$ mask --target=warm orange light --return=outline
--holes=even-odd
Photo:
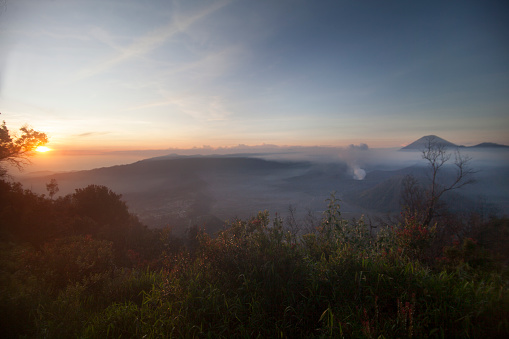
[[[38,146],[35,150],[38,152],[46,152],[51,150],[51,149],[45,146]]]

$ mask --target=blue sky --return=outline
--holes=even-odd
[[[26,123],[49,134],[52,148],[114,150],[184,148],[206,145],[214,147],[269,144],[284,145],[342,145],[366,143],[371,147],[397,147],[428,134],[435,134],[458,144],[470,145],[485,141],[509,144],[509,5],[504,1],[276,1],[138,1],[8,0],[0,15],[0,113],[11,129]]]

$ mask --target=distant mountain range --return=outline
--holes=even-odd
[[[188,226],[199,225],[212,234],[223,227],[225,220],[233,220],[237,217],[246,218],[266,209],[284,218],[289,215],[289,207],[295,208],[295,220],[302,220],[301,227],[313,226],[312,220],[320,219],[331,192],[337,192],[336,198],[341,199],[341,212],[344,217],[379,216],[396,213],[400,211],[400,195],[405,177],[410,174],[426,186],[429,179],[427,174],[428,168],[413,151],[420,151],[430,138],[449,147],[461,147],[436,136],[426,136],[403,148],[407,153],[390,150],[373,151],[353,146],[345,152],[332,148],[316,148],[316,160],[284,160],[290,155],[301,154],[290,149],[287,153],[279,151],[260,159],[257,154],[189,156],[175,155],[155,157],[124,165],[61,173],[39,172],[19,178],[23,185],[38,193],[47,193],[46,184],[52,179],[57,180],[60,189],[59,197],[91,184],[104,185],[122,195],[132,212],[138,215],[141,221],[150,227],[171,226],[175,235],[184,235]],[[473,211],[480,196],[486,201],[483,208],[491,204],[502,211],[509,211],[509,158],[497,149],[509,147],[491,143],[484,143],[467,148],[477,149],[475,169],[480,171],[475,175],[476,183],[449,194],[442,200],[450,203],[450,208],[460,211]],[[451,182],[455,176],[454,167],[445,167],[440,173],[440,182]],[[364,180],[356,180],[353,174],[355,165],[366,173]]]
[[[400,149],[403,150],[416,150],[420,151],[424,149],[425,145],[431,141],[435,143],[443,145],[448,148],[458,148],[456,147],[463,148],[471,149],[480,148],[509,148],[509,146],[488,142],[481,143],[473,146],[469,146],[457,145],[435,135],[428,135],[422,137],[406,146]]]
[[[459,146],[459,147],[472,148],[509,148],[509,146],[495,143],[487,142],[486,142],[473,146],[467,147],[463,146]]]

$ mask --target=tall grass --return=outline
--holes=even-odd
[[[270,219],[268,212],[262,212],[248,221],[236,220],[214,237],[198,232],[188,247],[166,256],[164,268],[159,271],[109,268],[103,272],[87,271],[64,286],[35,289],[37,279],[43,279],[34,272],[26,271],[23,279],[6,287],[14,300],[34,300],[33,304],[19,303],[19,309],[28,311],[27,330],[11,329],[5,333],[41,337],[79,337],[92,338],[143,337],[147,338],[238,337],[291,337],[385,338],[404,337],[497,337],[509,335],[509,296],[506,269],[486,264],[488,256],[473,243],[458,244],[445,251],[443,257],[431,262],[429,257],[422,255],[432,240],[432,229],[424,231],[409,219],[402,224],[371,237],[363,221],[349,222],[341,217],[338,200],[332,196],[320,227],[313,233],[298,237],[287,230],[280,218]],[[4,272],[3,279],[10,279],[24,270],[12,268]],[[4,296],[3,307],[13,312],[17,307]],[[106,243],[97,243],[91,248],[108,247]]]

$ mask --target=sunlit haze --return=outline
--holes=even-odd
[[[0,10],[0,111],[9,128],[14,130],[27,123],[37,130],[47,133],[50,139],[48,147],[54,150],[77,150],[95,152],[136,150],[160,150],[209,146],[213,148],[265,144],[299,146],[325,145],[336,146],[365,143],[371,148],[400,147],[424,135],[435,134],[457,144],[472,145],[483,142],[509,143],[509,5],[503,1],[182,1],[7,0]],[[50,157],[53,151],[40,156]]]
[[[50,151],[51,149],[45,146],[39,146],[35,149],[37,152],[41,152],[42,153]]]

